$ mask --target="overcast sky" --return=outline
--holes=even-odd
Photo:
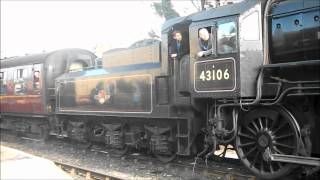
[[[153,30],[159,35],[164,19],[156,15],[150,5],[150,1],[135,0],[135,1],[75,1],[15,1],[1,0],[1,58],[19,55],[38,53],[42,51],[49,51],[64,48],[83,48],[93,51],[97,45],[105,49],[121,47],[126,47],[134,42],[148,37],[148,31]],[[174,6],[180,14],[185,15],[196,11],[189,0],[183,1],[174,1]]]

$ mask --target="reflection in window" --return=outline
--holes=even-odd
[[[217,35],[217,39],[218,53],[221,54],[232,53],[236,52],[237,48],[237,31],[236,24],[233,20],[232,22],[222,23],[218,25]]]

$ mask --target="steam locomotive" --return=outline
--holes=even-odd
[[[175,18],[164,23],[162,27],[161,41],[155,40],[141,41],[129,48],[107,51],[102,57],[102,67],[98,66],[95,55],[85,50],[75,49],[66,49],[43,54],[12,58],[1,60],[1,128],[34,135],[43,139],[49,136],[66,137],[84,143],[100,143],[118,155],[124,155],[129,148],[146,149],[154,154],[160,161],[168,162],[174,159],[177,155],[210,158],[218,148],[231,144],[245,166],[258,176],[267,179],[274,179],[282,177],[297,169],[310,173],[320,170],[320,143],[319,139],[320,119],[320,5],[318,0],[247,0],[239,3],[200,12],[184,17]],[[213,47],[210,54],[204,57],[197,57],[198,47],[198,33],[201,28],[206,28],[211,34]],[[172,34],[175,29],[181,32],[185,43],[189,51],[175,59],[170,57],[170,47],[173,43]]]

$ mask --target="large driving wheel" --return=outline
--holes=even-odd
[[[270,161],[265,152],[268,147],[273,153],[288,155],[296,155],[298,147],[298,134],[296,125],[290,113],[286,109],[279,107],[274,108],[260,108],[253,110],[246,115],[239,127],[238,134],[236,138],[236,148],[239,157],[246,167],[250,169],[254,173],[262,178],[269,179],[279,178],[289,174],[293,167],[293,164]]]

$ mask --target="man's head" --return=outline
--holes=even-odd
[[[176,41],[181,41],[182,39],[182,35],[180,31],[174,30],[176,31],[173,31],[172,35],[173,33],[173,39],[178,40]]]
[[[207,41],[209,40],[210,36],[208,30],[205,28],[203,28],[199,30],[199,36],[202,40]]]

